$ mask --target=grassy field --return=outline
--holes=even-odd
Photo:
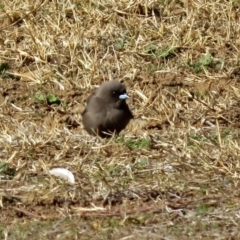
[[[164,239],[172,240],[183,239],[240,239],[240,81],[240,2],[236,0],[187,1],[183,0],[135,1],[38,0],[12,1],[0,0],[0,198],[0,239],[12,240],[29,239]],[[90,136],[84,131],[81,120],[81,114],[87,98],[101,83],[113,79],[123,81],[131,98],[127,101],[135,117],[120,135],[107,140],[98,139]],[[48,174],[54,166],[69,169],[75,175],[75,185]]]

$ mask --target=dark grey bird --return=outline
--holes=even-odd
[[[84,127],[87,132],[91,135],[98,135],[101,137],[110,137],[114,133],[119,134],[127,125],[133,116],[126,102],[129,97],[123,84],[117,81],[113,80],[114,81],[105,82],[98,88],[96,92],[91,95],[87,100],[87,105],[85,109],[82,114],[82,118]]]

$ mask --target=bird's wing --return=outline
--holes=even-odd
[[[106,104],[101,98],[94,96],[91,95],[89,99],[88,103],[83,113],[82,114],[85,125],[92,129],[98,129],[105,125],[107,112],[106,105]]]
[[[91,95],[88,100],[87,103],[86,110],[87,112],[91,112],[97,114],[100,112],[104,114],[106,113],[106,103],[100,98],[94,95]]]

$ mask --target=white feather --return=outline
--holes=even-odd
[[[49,171],[50,174],[55,176],[66,180],[70,183],[73,184],[75,183],[75,179],[73,173],[68,170],[64,168],[54,168]]]

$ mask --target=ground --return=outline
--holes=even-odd
[[[239,1],[183,1],[179,0],[153,1],[87,1],[83,0],[57,1],[0,1],[0,175],[0,239],[7,239],[195,239],[240,239],[240,183],[240,139],[239,135],[240,119],[240,5]],[[81,117],[87,98],[101,83],[115,78],[124,83],[130,96],[128,103],[134,115],[134,119],[121,134],[110,139],[101,139],[90,136],[83,129]],[[49,171],[56,167],[66,168],[75,176],[75,183],[71,184],[60,178],[50,175]]]

